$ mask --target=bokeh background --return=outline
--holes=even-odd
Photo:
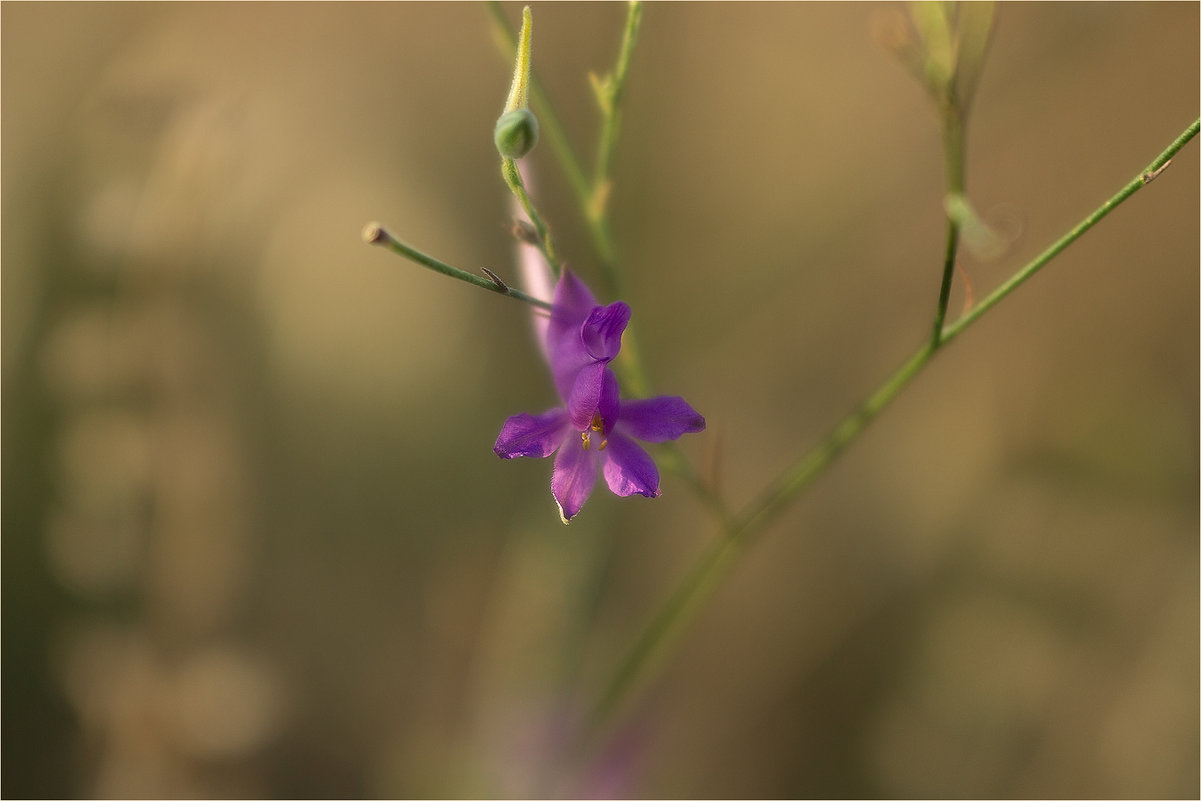
[[[16,4],[3,5],[3,793],[7,796],[776,796],[1195,797],[1198,791],[1198,146],[943,353],[802,501],[772,524],[638,699],[602,769],[562,781],[553,752],[562,721],[587,702],[664,596],[715,534],[688,487],[668,476],[660,500],[617,500],[601,489],[567,529],[548,494],[549,462],[499,462],[490,447],[505,416],[553,404],[523,306],[432,274],[359,240],[369,219],[452,264],[514,276],[508,205],[490,135],[510,82],[484,7],[474,4]],[[653,389],[687,397],[710,422],[681,449],[715,477],[737,508],[910,355],[928,332],[940,278],[942,165],[936,119],[922,90],[871,36],[887,5],[651,4],[631,69],[612,200],[613,226]],[[1143,168],[1198,114],[1198,6],[1192,3],[1002,4],[968,133],[968,188],[975,205],[1018,237],[999,260],[961,260],[977,297],[983,295]],[[535,5],[534,63],[580,152],[591,153],[597,126],[586,74],[611,67],[625,14],[619,4]],[[575,270],[594,281],[597,263],[549,147],[533,152],[540,204]]]

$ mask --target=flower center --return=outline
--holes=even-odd
[[[590,449],[590,440],[592,432],[599,432],[603,431],[604,426],[602,417],[599,412],[594,414],[589,427],[581,433],[581,439],[585,450]],[[602,438],[600,443],[597,448],[598,452],[604,450],[607,445],[607,439]]]

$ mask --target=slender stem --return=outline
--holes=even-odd
[[[960,225],[957,220],[948,218],[947,239],[945,253],[944,266],[935,318],[932,330],[931,340],[935,345],[939,344],[942,338],[946,315],[949,302],[960,235]]]
[[[1068,233],[1023,268],[969,312],[943,332],[941,338],[929,340],[821,442],[787,468],[767,490],[743,509],[723,530],[673,592],[623,658],[591,712],[584,738],[597,736],[640,680],[644,680],[649,666],[663,655],[668,644],[674,641],[737,562],[737,558],[764,527],[826,471],[829,466],[927,365],[934,355],[1095,224],[1159,174],[1176,152],[1197,134],[1201,124],[1201,119],[1193,123],[1162,153],[1147,168]],[[591,741],[581,738],[581,747]]]
[[[587,202],[582,207],[594,248],[600,260],[600,266],[611,291],[616,295],[622,295],[623,283],[617,267],[616,252],[608,222],[608,201],[612,184],[612,163],[619,136],[625,84],[629,66],[640,29],[642,14],[642,3],[638,0],[631,0],[627,5],[627,16],[621,43],[613,71],[604,79],[594,79],[594,88],[602,118],[593,177]]]
[[[535,298],[496,279],[486,278],[449,265],[395,238],[377,223],[370,223],[364,228],[363,237],[367,243],[380,245],[407,258],[416,263],[442,274],[490,291],[516,299],[550,312],[551,306],[549,302]]]
[[[502,174],[507,185],[519,201],[534,227],[537,234],[537,246],[557,277],[561,273],[562,267],[557,257],[553,244],[549,227],[541,216],[525,188],[519,169],[513,159],[502,158]]]
[[[856,409],[839,423],[818,445],[795,462],[756,500],[751,503],[736,517],[731,536],[746,538],[776,516],[785,506],[811,484],[866,428],[891,402],[931,359],[941,346],[928,341]]]
[[[603,217],[603,198],[597,198],[594,193],[605,192],[604,187],[608,181],[621,122],[621,105],[628,68],[640,28],[642,13],[642,0],[631,0],[628,5],[627,20],[615,68],[607,84],[607,95],[601,108],[604,115],[593,182],[594,204],[596,216]]]
[[[953,96],[942,105],[944,160],[945,164],[947,195],[963,195],[965,186],[965,168],[964,163],[965,135],[963,114]],[[960,235],[960,221],[953,215],[948,215],[948,230],[943,272],[931,341],[937,346],[941,339],[949,302]]]

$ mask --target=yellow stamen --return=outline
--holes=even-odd
[[[603,431],[604,427],[603,419],[599,413],[595,413],[589,425],[589,428],[581,432],[581,440],[585,450],[590,449],[590,442],[591,432],[599,432]],[[602,450],[607,446],[607,440],[602,439],[597,451]]]

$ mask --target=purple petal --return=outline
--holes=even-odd
[[[577,514],[589,496],[595,483],[598,470],[598,455],[596,437],[592,439],[591,447],[586,448],[576,432],[569,432],[556,457],[551,484],[552,493],[559,507],[561,518],[566,524]]]
[[[594,416],[598,411],[605,382],[605,373],[609,370],[604,362],[592,362],[579,370],[567,401],[568,418],[577,431],[583,431],[591,425]]]
[[[619,419],[620,412],[619,387],[616,377],[611,369],[603,362],[593,362],[578,371],[576,379],[567,402],[569,420],[577,430],[582,431],[591,426],[595,415],[600,414],[603,425],[603,433],[608,434]]]
[[[557,316],[562,318],[572,326],[579,326],[599,303],[587,285],[568,269],[564,268],[556,288],[553,303],[552,320]]]
[[[569,399],[580,370],[586,366],[597,362],[588,353],[583,344],[579,328],[574,328],[570,336],[556,338],[553,333],[556,324],[552,322],[548,329],[551,333],[548,337],[548,360],[551,373],[559,396],[565,402]]]
[[[549,365],[556,390],[561,398],[566,404],[569,400],[581,369],[597,362],[588,356],[581,343],[577,348],[566,347],[552,348],[549,353]]]
[[[619,386],[614,372],[606,366],[603,376],[603,383],[597,409],[603,421],[603,433],[608,436],[620,418]]]
[[[537,416],[526,413],[511,416],[505,422],[494,446],[494,452],[499,456],[506,459],[523,456],[544,457],[552,453],[562,443],[567,421],[567,417],[562,409],[557,408]]]
[[[616,356],[621,346],[621,338],[631,316],[631,309],[625,302],[618,301],[608,306],[594,308],[583,325],[581,331],[582,341],[590,356],[598,360],[608,361]]]
[[[648,497],[658,497],[661,493],[659,487],[659,473],[650,455],[634,441],[614,432],[608,437],[606,447],[602,454],[606,457],[603,471],[607,484],[613,493],[622,497],[638,494]]]
[[[546,354],[557,392],[563,401],[568,399],[578,372],[581,368],[595,360],[589,355],[581,337],[581,328],[597,305],[594,296],[585,284],[565,269],[556,288],[552,309],[546,331]]]
[[[662,396],[653,398],[621,401],[619,427],[623,433],[645,441],[655,443],[678,439],[682,434],[698,432],[705,428],[705,419],[680,397],[672,396]]]
[[[619,302],[606,307],[600,307],[590,289],[570,271],[564,270],[556,289],[551,315],[546,327],[545,350],[555,386],[562,400],[567,401],[580,369],[593,362],[612,358],[619,351],[621,337],[629,318],[628,305]]]

